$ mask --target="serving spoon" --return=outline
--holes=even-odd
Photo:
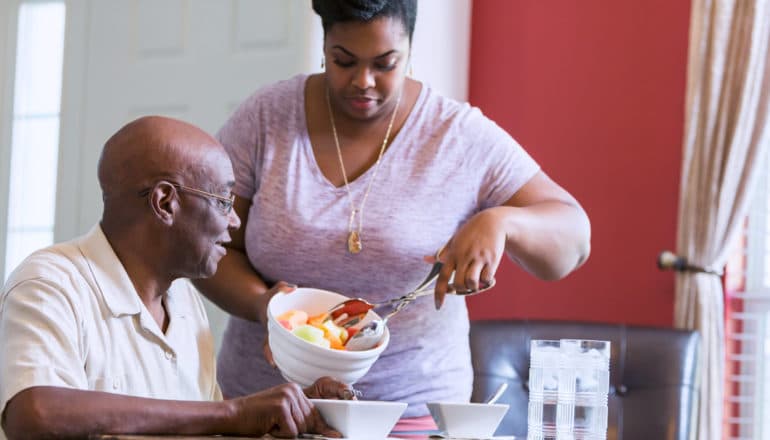
[[[391,305],[397,305],[412,293],[423,290],[433,282],[438,276],[444,264],[436,260],[426,278],[411,292],[405,295],[377,303],[372,303],[362,298],[351,298],[341,302],[329,309],[330,318],[336,321],[341,318],[344,320],[340,325],[347,327],[354,325],[364,317],[368,311]],[[355,320],[356,316],[359,319]]]
[[[437,277],[443,264],[437,261],[428,277],[414,291],[395,299],[379,304],[372,304],[365,300],[358,298],[347,300],[343,304],[350,302],[348,306],[357,307],[364,312],[341,325],[345,326],[349,322],[354,320],[357,324],[368,311],[374,308],[389,304],[395,304],[393,310],[381,319],[374,319],[362,327],[351,337],[347,341],[345,345],[346,350],[353,351],[362,351],[375,347],[382,339],[385,327],[389,319],[402,310],[416,299],[422,296],[433,294],[434,290],[430,286]],[[496,284],[494,279],[479,289],[460,292],[452,291],[446,293],[462,296],[469,296],[481,293],[492,288]]]

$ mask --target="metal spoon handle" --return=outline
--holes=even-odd
[[[416,292],[422,290],[426,287],[433,283],[437,278],[443,266],[443,263],[437,260],[433,265],[430,272],[426,277],[412,292]]]
[[[505,390],[506,390],[508,386],[508,382],[504,382],[500,384],[500,385],[496,390],[493,395],[488,398],[485,402],[487,404],[492,404],[496,402],[502,395]]]
[[[425,285],[422,289],[416,290],[404,296],[402,300],[410,302],[417,298],[424,296],[433,294],[435,290]],[[446,293],[459,296],[469,296],[481,293],[494,287],[496,280],[493,279],[489,284],[481,286],[479,289],[462,292],[452,291]]]

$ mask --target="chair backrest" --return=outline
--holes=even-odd
[[[699,341],[697,332],[662,328],[641,327],[613,324],[518,320],[499,321],[472,321],[470,334],[474,379],[472,402],[481,402],[504,381],[509,385],[499,402],[510,404],[510,409],[495,435],[526,436],[527,426],[529,363],[529,347],[531,339],[560,339],[564,338],[606,340],[611,341],[608,440],[689,440],[694,434],[695,411],[698,394],[696,386],[697,354]]]

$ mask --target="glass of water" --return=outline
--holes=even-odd
[[[607,433],[607,399],[609,387],[609,373],[610,343],[606,341],[567,339],[559,340],[532,340],[530,350],[530,392],[528,412],[528,440],[605,440]]]
[[[559,369],[561,354],[559,340],[532,340],[530,350],[529,392],[528,415],[528,440],[541,440],[554,439],[556,435],[556,425],[559,382]]]
[[[571,394],[559,402],[559,416],[557,420],[557,431],[571,432],[576,440],[582,439],[591,440],[601,440],[606,438],[607,426],[607,404],[609,384],[610,341],[563,339],[560,343],[560,348],[568,367],[569,374],[563,375],[561,385],[569,386]]]

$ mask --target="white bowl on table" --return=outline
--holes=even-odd
[[[276,318],[288,310],[304,310],[310,317],[327,311],[333,306],[349,298],[338,293],[312,288],[299,288],[290,293],[279,293],[273,296],[268,305],[268,342],[275,362],[283,377],[304,387],[309,386],[322,376],[330,376],[348,384],[353,384],[363,376],[386,348],[389,341],[389,332],[386,326],[382,342],[372,349],[361,351],[352,351],[338,350],[318,346],[296,336],[278,322]],[[370,310],[364,319],[363,324],[380,317]]]
[[[427,406],[440,431],[449,437],[482,439],[491,438],[508,410],[509,404],[468,403],[436,402],[428,402]]]
[[[385,439],[393,428],[407,407],[406,403],[400,402],[311,399],[311,401],[318,410],[328,425],[338,431],[347,439],[368,439],[372,440]]]

